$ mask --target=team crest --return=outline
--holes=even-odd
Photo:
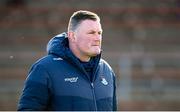
[[[106,79],[102,76],[101,77],[101,83],[104,85],[108,85],[108,83]]]

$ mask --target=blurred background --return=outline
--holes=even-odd
[[[104,30],[103,37],[103,52],[102,57],[111,65],[115,72],[117,77],[118,110],[180,110],[180,30],[180,0],[0,0],[0,110],[16,110],[18,102],[28,70],[35,61],[44,55],[46,55],[46,44],[52,37],[67,30],[68,21],[73,12],[81,9],[96,12],[101,18],[101,22]]]

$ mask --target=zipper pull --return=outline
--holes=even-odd
[[[91,87],[94,88],[94,84],[92,83],[91,82]]]

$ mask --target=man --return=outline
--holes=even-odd
[[[108,111],[117,110],[116,101],[116,96],[115,75],[110,67],[101,57],[102,27],[101,29],[100,18],[95,13],[88,11],[80,11],[75,12],[70,19],[67,33],[63,33],[52,38],[49,42],[47,46],[48,55],[37,61],[32,67],[26,80],[25,86],[18,106],[18,110],[56,110],[81,111],[79,110],[88,111]]]

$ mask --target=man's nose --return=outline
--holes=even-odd
[[[95,39],[97,40],[101,40],[102,39],[102,35],[98,34],[97,34]]]

